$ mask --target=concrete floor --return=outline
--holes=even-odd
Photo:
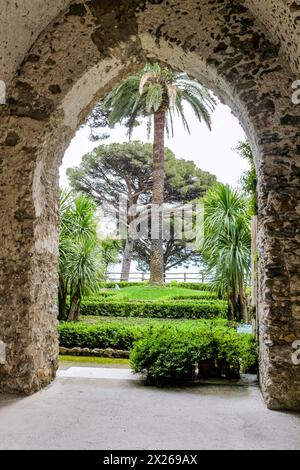
[[[75,378],[59,377],[52,385],[31,397],[0,396],[0,449],[183,449],[300,449],[300,414],[294,413],[273,412],[266,409],[258,388],[252,385],[248,387],[203,385],[194,387],[162,389],[146,386],[139,381]]]

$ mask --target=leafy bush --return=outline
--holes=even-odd
[[[115,322],[91,325],[83,323],[76,323],[69,322],[65,323],[60,323],[58,326],[59,338],[60,346],[70,348],[74,347],[99,348],[111,348],[129,350],[132,346],[134,341],[141,338],[143,334],[148,328],[141,325],[123,325],[119,322]]]
[[[256,362],[256,351],[255,342],[251,334],[238,334],[235,329],[211,322],[203,322],[192,328],[189,324],[171,325],[151,329],[148,334],[135,344],[130,356],[132,366],[135,372],[146,371],[148,381],[160,385],[169,382],[187,379],[194,379],[198,369],[200,377],[220,377],[224,375],[228,378],[238,378],[241,370],[245,370],[250,367],[255,368]]]
[[[154,320],[136,324],[113,320],[109,322],[93,324],[62,322],[58,327],[60,342],[60,346],[70,348],[74,347],[89,348],[111,348],[127,350],[133,349],[130,356],[133,369],[137,372],[146,371],[149,382],[161,385],[168,382],[195,378],[197,370],[200,378],[220,377],[224,375],[228,378],[238,378],[240,371],[255,373],[257,369],[256,344],[253,336],[249,334],[239,334],[233,326],[229,326],[228,322],[223,319],[212,320],[186,321],[162,321]]]
[[[185,300],[217,300],[217,294],[213,292],[205,291],[197,291],[196,293],[192,292],[188,295],[173,295],[175,296],[170,295],[167,300],[176,300],[180,301]]]
[[[175,287],[181,287],[194,290],[207,291],[213,291],[213,288],[212,284],[208,283],[192,282],[185,282],[171,281],[170,285]]]
[[[90,295],[89,297],[85,297],[86,299],[91,300],[100,300],[107,299],[111,300],[112,299],[118,295],[118,291],[111,289],[108,290],[100,291],[95,294],[97,295]]]
[[[158,318],[192,318],[196,319],[203,318],[209,319],[218,316],[226,316],[227,312],[227,303],[219,300],[202,300],[204,301],[191,300],[177,301],[177,300],[153,302],[138,301],[128,302],[106,301],[85,300],[81,307],[81,315],[111,316],[118,316]]]

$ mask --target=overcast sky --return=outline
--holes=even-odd
[[[233,149],[236,147],[238,141],[244,139],[245,135],[238,121],[231,113],[230,109],[226,106],[219,103],[212,117],[212,131],[210,132],[204,123],[199,124],[190,110],[187,110],[187,116],[191,131],[191,135],[184,131],[180,119],[175,118],[175,133],[174,138],[167,139],[166,146],[173,150],[176,157],[194,161],[198,167],[217,176],[218,181],[230,184],[236,186],[240,177],[244,170],[249,168],[247,162],[241,159]],[[100,143],[89,141],[89,130],[86,126],[78,130],[65,154],[63,162],[60,171],[60,183],[61,187],[67,187],[68,183],[67,178],[65,173],[67,168],[79,165],[83,155],[91,150]],[[110,131],[110,138],[104,141],[105,144],[116,142],[121,143],[129,140],[126,134],[126,129],[120,126],[116,126],[116,128]],[[142,125],[133,132],[133,140],[139,140],[147,142],[146,125]]]

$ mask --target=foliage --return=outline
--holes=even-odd
[[[186,74],[176,73],[172,70],[157,63],[153,64],[148,63],[140,72],[122,81],[118,86],[114,88],[103,104],[110,110],[109,121],[111,127],[118,123],[126,123],[130,137],[140,118],[148,118],[148,130],[152,124],[152,116],[154,120],[153,170],[152,203],[162,206],[164,202],[164,131],[173,133],[173,121],[174,113],[181,117],[185,129],[190,131],[182,103],[187,102],[193,110],[198,121],[204,121],[210,129],[211,121],[210,112],[214,109],[215,101],[209,91],[198,82],[189,78]],[[161,235],[158,240],[152,237],[150,268],[150,284],[164,284],[164,270],[163,245]]]
[[[187,74],[174,72],[169,68],[160,66],[157,62],[153,64],[147,63],[142,70],[135,75],[129,76],[113,89],[104,102],[104,106],[111,111],[109,117],[109,123],[113,126],[122,121],[128,128],[130,136],[134,128],[138,123],[140,118],[151,118],[153,114],[162,109],[169,115],[166,121],[166,127],[167,133],[171,132],[173,135],[173,118],[175,113],[181,117],[185,129],[189,132],[189,127],[184,113],[183,102],[187,102],[191,107],[199,121],[204,121],[210,129],[211,125],[210,112],[214,111],[215,101],[209,91],[197,81],[190,78]]]
[[[193,290],[182,287],[175,286],[155,287],[144,285],[146,286],[133,286],[125,287],[119,290],[110,289],[106,290],[102,290],[95,296],[95,300],[108,299],[113,301],[118,300],[116,301],[143,300],[152,301],[161,300],[165,300],[204,299],[216,299],[218,295],[214,292],[205,290],[205,291]],[[89,296],[89,300],[91,300],[91,296]]]
[[[154,327],[139,341],[135,344],[130,356],[132,366],[135,372],[142,372],[146,370],[148,381],[161,385],[167,382],[195,378],[197,369],[199,370],[199,376],[212,377],[225,375],[229,378],[238,377],[241,369],[246,370],[250,367],[254,367],[256,363],[256,349],[252,335],[238,334],[235,329],[218,323],[210,322],[199,322],[196,327],[189,324],[172,324]]]
[[[97,228],[98,220],[96,216],[96,207],[93,201],[85,196],[81,195],[75,197],[70,193],[62,192],[60,198],[60,205],[61,221],[59,245],[59,319],[78,319],[82,297],[95,292],[99,289],[99,280],[103,277],[108,264],[114,260],[115,256],[115,248],[114,243],[107,241],[100,243],[97,234]],[[68,310],[67,306],[67,298],[68,294],[70,298],[70,305]]]
[[[148,380],[161,384],[168,380],[175,380],[195,377],[195,370],[198,365],[200,371],[203,360],[212,360],[216,365],[215,369],[219,375],[225,374],[229,377],[239,374],[240,370],[255,372],[257,362],[256,353],[256,344],[253,336],[249,334],[238,334],[234,326],[230,326],[225,320],[218,319],[213,321],[206,320],[192,321],[152,321],[131,323],[122,321],[103,322],[92,325],[81,323],[62,323],[58,326],[60,345],[64,347],[99,348],[111,348],[127,350],[133,349],[131,355],[131,362],[135,372],[141,372],[146,369],[148,373]]]
[[[240,183],[243,191],[250,199],[249,207],[250,215],[257,215],[258,206],[257,205],[257,179],[254,158],[250,145],[248,141],[240,141],[237,145],[236,150],[240,157],[248,161],[250,165],[250,170],[244,172],[240,179]]]
[[[204,319],[187,319],[183,318],[173,319],[158,318],[136,317],[123,317],[89,316],[81,316],[81,321],[87,324],[110,323],[114,323],[118,322],[124,325],[140,325],[145,326],[169,324],[170,323],[175,324],[188,323],[196,327],[199,322],[208,321]],[[233,325],[233,323],[223,318],[216,318],[213,320],[215,324],[219,322],[227,325]]]
[[[86,122],[90,130],[90,137],[89,135],[90,140],[95,142],[101,140],[106,140],[109,136],[106,130],[109,126],[108,122],[109,110],[105,109],[102,101],[99,101],[93,110],[91,115],[88,118]],[[102,130],[105,129],[105,131]]]
[[[251,265],[251,240],[250,219],[247,200],[237,191],[224,184],[218,184],[209,191],[204,199],[205,215],[204,227],[205,241],[202,250],[205,261],[206,260],[208,269],[214,277],[214,286],[222,297],[227,297],[229,304],[229,313],[231,317],[239,321],[246,318],[244,291],[249,278]]]
[[[91,152],[84,155],[79,167],[69,168],[67,172],[70,183],[73,189],[93,198],[99,204],[105,202],[114,207],[118,207],[119,196],[131,197],[139,204],[147,204],[151,202],[152,177],[152,162],[153,148],[152,144],[136,141],[129,143],[102,145],[97,147]],[[191,201],[204,195],[207,189],[216,182],[216,177],[198,168],[194,162],[176,158],[171,149],[165,148],[165,201],[171,203]]]
[[[60,346],[70,348],[74,347],[101,348],[107,348],[109,347],[117,349],[129,350],[132,346],[133,342],[142,337],[142,334],[146,327],[139,325],[124,325],[120,322],[104,323],[99,323],[94,325],[90,325],[80,322],[67,322],[58,324],[59,340]]]
[[[138,286],[142,287],[143,286],[148,285],[148,281],[101,281],[100,280],[99,285],[101,288],[110,289],[115,289],[116,285],[117,286],[120,288],[128,287],[133,286]]]
[[[177,267],[187,268],[192,265],[199,268],[202,264],[202,259],[201,254],[197,251],[190,248],[189,243],[193,240],[178,239],[171,237],[167,240],[163,240],[163,255],[164,273],[171,269]],[[133,255],[133,259],[136,261],[138,270],[144,272],[148,272],[150,268],[151,250],[151,239],[140,239],[135,241]]]
[[[149,285],[148,281],[132,281],[128,282],[122,281],[103,281],[98,284],[102,288],[110,289],[114,289],[116,285],[122,289],[123,288],[132,286],[137,287],[143,287]],[[188,289],[204,291],[209,290],[213,290],[213,286],[209,283],[187,282],[178,282],[177,280],[173,280],[166,286],[170,285],[172,287],[180,287]]]
[[[191,282],[179,282],[176,280],[174,280],[170,282],[170,285],[173,287],[182,287],[188,289],[204,291],[214,291],[214,288],[212,284],[211,283]]]
[[[131,143],[113,144],[100,146],[84,156],[79,167],[71,168],[67,171],[70,183],[73,189],[93,198],[98,205],[106,203],[111,210],[120,210],[120,195],[127,199],[126,209],[129,211],[121,218],[126,221],[128,227],[132,220],[138,219],[151,201],[152,179],[152,163],[153,145],[136,142]],[[176,159],[174,154],[169,149],[165,149],[165,202],[173,204],[177,202],[184,203],[203,196],[208,188],[216,182],[216,177],[200,169],[192,162],[181,159]],[[185,265],[192,261],[196,264],[200,263],[201,257],[197,251],[193,251],[188,245],[186,240],[178,240],[171,236],[169,240],[165,242],[164,257],[165,270],[180,265]],[[134,240],[132,247],[134,259],[138,262],[138,269],[149,270],[150,264],[151,239]],[[132,210],[134,205],[139,205],[138,211]]]
[[[102,145],[97,147],[91,152],[83,156],[79,167],[69,168],[67,172],[71,186],[76,190],[90,196],[100,205],[105,203],[117,209],[119,208],[120,195],[128,199],[134,199],[135,204],[149,203],[150,198],[152,175],[151,169],[152,147],[150,144],[144,144],[140,142],[129,143]],[[175,159],[171,151],[166,150],[166,154],[171,155]]]
[[[152,302],[146,301],[105,301],[85,300],[81,306],[81,315],[111,316],[137,317],[160,318],[213,318],[217,316],[225,316],[227,311],[227,306],[226,302],[219,300],[169,300]]]

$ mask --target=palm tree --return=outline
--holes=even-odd
[[[233,189],[229,185],[219,184],[209,190],[204,199],[204,229],[205,239],[203,249],[204,258],[207,263],[208,269],[214,278],[214,284],[221,297],[227,297],[228,301],[229,318],[239,321],[243,320],[247,322],[247,308],[245,298],[245,286],[249,281],[251,262],[251,236],[249,206],[249,202],[246,198],[242,197],[238,191]]]
[[[165,129],[168,133],[174,133],[173,124],[174,114],[177,113],[181,118],[185,129],[190,132],[184,109],[184,101],[192,107],[197,120],[205,122],[210,130],[211,126],[210,112],[214,110],[215,101],[210,92],[197,81],[192,79],[186,73],[177,73],[168,68],[157,63],[146,65],[140,72],[125,79],[109,94],[104,104],[106,108],[111,110],[108,118],[111,126],[123,121],[128,128],[130,137],[135,126],[139,124],[139,118],[148,118],[149,129],[154,119],[153,174],[152,204],[158,215],[151,218],[157,220],[156,235],[152,224],[152,233],[150,279],[151,284],[163,284],[164,280],[163,245],[162,232],[162,208],[164,201],[164,145]]]
[[[96,214],[96,207],[94,201],[83,195],[73,197],[71,193],[62,192],[60,199],[61,223],[59,249],[59,319],[77,321],[79,318],[81,301],[83,296],[96,292],[99,288],[99,281],[103,278],[108,264],[114,261],[115,247],[113,242],[105,241],[99,242],[97,234],[97,230],[98,220]],[[68,309],[67,305],[67,298],[68,294],[70,298],[70,304]]]

